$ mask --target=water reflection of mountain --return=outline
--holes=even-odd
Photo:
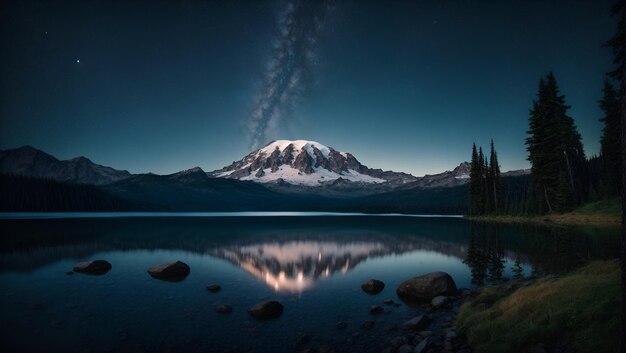
[[[420,249],[442,252],[442,249],[453,250],[449,255],[460,257],[465,250],[463,246],[452,244],[444,246],[437,242],[428,239],[411,237],[407,239],[391,239],[383,235],[377,236],[369,235],[370,241],[362,241],[340,242],[325,240],[299,240],[283,242],[267,241],[269,242],[247,245],[222,247],[208,252],[213,256],[225,259],[264,281],[271,287],[279,291],[287,291],[292,292],[301,291],[312,287],[318,278],[331,276],[337,272],[344,273],[354,268],[367,259],[405,253]]]
[[[541,271],[554,272],[575,266],[583,259],[615,256],[619,237],[619,230],[588,230],[583,232],[570,229],[543,228],[514,225],[476,225],[460,219],[425,219],[390,217],[275,217],[265,218],[247,217],[243,218],[141,218],[26,220],[0,220],[3,235],[0,239],[0,271],[30,271],[62,259],[87,257],[98,252],[164,249],[185,251],[222,258],[267,281],[275,287],[278,280],[294,282],[286,286],[296,288],[325,275],[350,270],[366,259],[419,250],[434,251],[464,260],[480,282],[482,274],[486,278],[499,276],[497,268],[504,258],[517,258]]]

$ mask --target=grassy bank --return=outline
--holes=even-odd
[[[621,211],[619,198],[608,199],[586,204],[571,212],[559,214],[553,214],[537,216],[490,215],[474,217],[465,217],[471,220],[492,222],[513,223],[532,223],[551,224],[574,225],[592,224],[614,226],[620,226],[621,222]]]
[[[459,332],[466,335],[474,351],[479,353],[496,352],[530,352],[539,344],[550,346],[573,347],[576,352],[615,352],[619,350],[621,290],[619,263],[615,261],[603,261],[592,263],[570,274],[555,278],[540,279],[528,285],[516,289],[509,286],[486,287],[475,298],[462,306],[457,321]]]

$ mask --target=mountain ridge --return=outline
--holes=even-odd
[[[99,185],[111,183],[132,176],[127,170],[118,170],[111,167],[100,165],[93,162],[88,158],[83,156],[76,157],[68,160],[60,160],[45,152],[28,145],[17,148],[5,150],[0,150],[0,173],[21,175],[25,176],[45,178],[49,178],[57,181]]]
[[[291,194],[305,194],[338,197],[356,197],[389,192],[395,190],[407,190],[418,188],[452,187],[466,184],[469,180],[470,163],[463,162],[453,169],[440,173],[417,177],[407,173],[370,168],[361,164],[353,155],[347,152],[341,152],[317,142],[308,140],[276,140],[223,168],[207,173],[200,166],[165,175],[161,180],[189,185],[206,185],[206,179],[235,179],[245,182],[257,183],[273,191]],[[106,186],[141,175],[145,178],[153,173],[135,174],[94,163],[89,158],[82,156],[66,160],[60,160],[31,146],[24,146],[16,149],[0,150],[0,173],[52,179],[58,181]],[[268,180],[259,181],[257,175],[261,170],[266,176],[277,172],[289,168],[293,176],[300,178],[309,178],[306,183],[291,182],[277,174]],[[529,174],[529,169],[504,172],[501,176],[512,176]]]

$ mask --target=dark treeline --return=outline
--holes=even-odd
[[[600,141],[601,145],[600,154],[589,158],[585,156],[582,140],[573,119],[567,113],[569,108],[553,74],[549,72],[545,77],[540,79],[536,98],[530,111],[528,135],[526,141],[528,156],[531,166],[531,180],[524,191],[514,185],[510,188],[502,186],[496,152],[492,142],[490,159],[483,155],[482,148],[472,147],[472,171],[470,175],[470,205],[470,215],[500,214],[540,214],[570,211],[587,202],[620,196],[620,155],[620,146],[621,100],[618,91],[609,80],[604,81],[603,98],[598,102],[604,113],[600,119],[604,125]]]
[[[56,181],[49,179],[35,178],[24,176],[0,174],[0,212],[65,212],[76,211],[87,212],[110,211],[123,211],[127,210],[125,203],[109,195],[98,189],[93,185],[66,183]]]
[[[477,150],[475,143],[472,148],[472,154],[470,174],[470,215],[481,215],[499,212],[500,208],[503,208],[503,201],[501,177],[500,169],[493,141],[492,139],[489,158],[484,155],[482,147]]]

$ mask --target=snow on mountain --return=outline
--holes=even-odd
[[[400,184],[416,180],[413,176],[409,174],[371,169],[361,164],[351,153],[341,152],[315,141],[305,140],[275,140],[262,148],[252,152],[239,161],[233,162],[230,166],[208,173],[212,177],[231,178],[266,183],[286,182],[293,185],[316,186],[339,179],[351,182],[367,184],[379,184],[391,182]]]

